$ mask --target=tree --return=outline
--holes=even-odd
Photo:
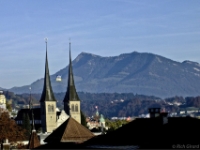
[[[37,131],[37,133],[42,133],[43,132],[42,127],[39,127]]]
[[[10,140],[8,141],[10,142],[14,142],[22,140],[26,139],[25,138],[25,130],[23,129],[19,126],[18,126],[14,120],[9,118],[9,116],[8,112],[3,112],[2,114],[1,112],[0,119],[0,140],[1,142],[5,140],[6,139]]]
[[[128,121],[126,120],[115,120],[113,121],[106,119],[106,125],[109,129],[108,128],[108,132],[115,130],[124,125],[128,123]]]
[[[87,127],[86,118],[83,112],[81,110],[81,124],[86,127]]]
[[[29,115],[25,113],[24,115],[23,113],[23,117],[22,126],[26,131],[26,136],[29,137],[31,132],[31,127],[30,122]]]

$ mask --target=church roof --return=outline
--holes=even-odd
[[[65,102],[74,101],[80,101],[80,100],[76,91],[75,85],[74,82],[73,71],[71,57],[71,43],[69,43],[69,63],[68,78],[68,85],[66,94],[63,101]]]
[[[29,115],[29,119],[32,120],[32,115],[30,109],[26,108],[27,109],[21,109],[19,110],[15,119],[16,121],[23,120],[23,116],[24,114],[28,114]],[[34,119],[37,120],[41,120],[41,109],[39,108],[34,108],[32,109],[34,114]],[[56,116],[59,117],[61,113],[61,111],[57,112],[56,111]]]
[[[24,114],[28,114],[29,115],[29,119],[32,120],[32,115],[30,109],[26,108],[28,109],[20,109],[17,114],[17,117],[15,118],[16,122],[18,120],[23,120],[23,116]],[[36,120],[40,120],[41,118],[40,112],[40,108],[34,108],[32,109],[34,114],[34,119]]]
[[[54,96],[50,80],[50,77],[48,65],[47,49],[47,40],[46,43],[46,55],[45,68],[45,72],[44,81],[43,90],[40,100],[40,102],[47,101],[56,101],[55,97]]]
[[[40,146],[40,142],[36,132],[37,131],[33,130],[32,131],[29,141],[28,145],[28,149],[32,149],[37,147]]]
[[[71,117],[70,117],[62,124],[46,138],[44,141],[48,143],[52,142],[56,143],[61,142],[67,142],[82,143],[82,142],[86,141],[91,138],[94,137],[94,134],[88,129],[79,123],[74,119]]]

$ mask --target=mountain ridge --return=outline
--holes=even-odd
[[[77,91],[80,91],[94,93],[102,93],[107,92],[112,93],[116,92],[121,93],[133,93],[151,95],[162,97],[168,97],[177,95],[186,96],[196,96],[200,92],[199,88],[200,82],[200,67],[199,63],[186,60],[182,62],[175,61],[156,54],[150,53],[140,53],[135,51],[128,53],[124,53],[117,56],[109,56],[105,57],[85,52],[80,53],[72,62],[75,81]],[[57,72],[51,75],[51,79],[53,90],[55,93],[61,92],[65,92],[67,87],[68,63],[67,66],[61,69]],[[35,81],[31,84],[32,92],[37,93],[41,93],[43,86],[43,78],[42,78]],[[27,93],[29,84],[26,86],[18,87],[14,87],[8,90],[17,93]],[[56,82],[55,79],[57,75],[62,75],[62,82]]]

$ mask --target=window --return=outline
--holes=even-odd
[[[52,111],[51,110],[51,106],[49,104],[48,106],[48,112]]]
[[[54,112],[54,106],[52,104],[51,108],[51,111]]]
[[[78,104],[76,104],[75,107],[75,111],[78,112]]]
[[[48,105],[48,112],[54,112],[54,106],[52,105]]]
[[[74,111],[74,104],[72,104],[72,111]]]

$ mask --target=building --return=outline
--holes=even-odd
[[[93,131],[95,131],[96,130],[93,128],[96,128],[96,129],[99,128],[107,128],[105,129],[109,128],[105,126],[105,120],[102,114],[100,116],[99,113],[97,105],[96,107],[96,113],[94,117],[92,116],[91,118],[89,117],[86,119],[87,125],[88,128],[94,133]],[[91,130],[93,129],[94,129],[94,130]]]
[[[44,141],[46,144],[38,147],[35,149],[69,149],[74,148],[78,149],[83,148],[81,144],[82,143],[94,137],[95,136],[90,130],[86,128],[75,120],[74,118],[70,117],[63,123],[47,137]]]
[[[53,92],[50,79],[50,75],[48,66],[47,45],[47,40],[46,43],[46,52],[45,67],[44,82],[42,94],[40,100],[40,108],[34,108],[30,107],[26,109],[21,109],[18,114],[15,121],[19,124],[23,124],[23,115],[28,114],[30,119],[30,123],[34,123],[35,127],[32,133],[30,138],[29,145],[34,146],[34,140],[36,136],[36,129],[42,128],[43,133],[38,133],[40,140],[40,144],[45,144],[58,143],[62,144],[63,142],[67,144],[72,143],[80,143],[85,141],[95,136],[90,130],[81,125],[81,119],[80,100],[76,91],[74,81],[72,65],[71,56],[71,43],[69,43],[69,60],[68,81],[68,85],[63,102],[64,102],[64,110],[59,111],[56,107],[56,99]],[[32,114],[35,114],[33,119]],[[36,120],[33,122],[31,121]],[[31,101],[31,95],[30,98]]]
[[[15,119],[15,120],[18,125],[22,125],[23,124],[23,120],[24,114],[27,114],[28,115],[30,120],[30,124],[32,124],[32,116],[31,112],[29,108],[25,109],[21,109],[19,110]],[[34,117],[35,129],[37,131],[41,130],[42,126],[41,115],[41,109],[39,108],[33,108]],[[63,122],[67,120],[69,116],[66,114],[64,110],[59,111],[58,109],[56,112],[57,127],[61,125]],[[47,135],[46,133],[44,136],[46,137],[45,135]],[[43,129],[42,131],[44,132]]]
[[[23,123],[24,115],[26,114],[28,115],[30,120],[30,124],[32,124],[32,119],[33,121],[32,117],[32,113],[30,109],[28,108],[26,109],[21,109],[19,110],[15,119],[15,120],[18,125],[22,125]],[[35,129],[38,130],[40,127],[41,129],[41,121],[40,108],[33,108],[34,118]]]
[[[50,75],[48,65],[47,45],[47,40],[46,43],[46,49],[45,68],[44,81],[42,94],[40,100],[40,107],[34,108],[33,107],[33,112],[35,116],[35,127],[37,131],[40,127],[44,133],[47,132],[51,133],[54,130],[59,126],[65,121],[68,119],[69,115],[64,112],[66,111],[57,111],[56,102],[56,101],[52,88],[50,80]],[[19,125],[23,123],[23,116],[24,114],[28,114],[30,119],[30,123],[32,123],[32,118],[30,108],[25,108],[20,110],[19,110],[16,118],[15,119],[17,123]],[[45,136],[47,135],[46,133]]]
[[[69,118],[69,116],[70,116],[76,120],[77,122],[81,123],[81,115],[80,104],[80,100],[76,91],[75,85],[74,82],[73,71],[71,57],[71,43],[69,43],[69,61],[68,80],[68,84],[66,93],[63,101],[64,103],[64,110],[58,111],[56,111],[56,101],[52,88],[50,79],[50,75],[48,65],[47,40],[46,43],[46,49],[45,68],[44,81],[42,94],[40,100],[40,107],[38,108],[33,108],[33,111],[35,115],[35,125],[37,130],[40,127],[42,127],[42,131],[45,133],[46,132],[50,133],[54,130]],[[30,122],[31,124],[32,120],[31,114],[29,108],[24,108],[19,111],[16,118],[15,119],[17,123],[18,124],[22,124],[23,120],[23,115],[24,113],[29,114]]]
[[[48,66],[47,47],[47,40],[46,42],[46,55],[45,68],[44,85],[42,94],[40,100],[41,118],[42,128],[44,132],[52,132],[65,121],[70,117],[68,116],[70,116],[76,120],[80,123],[81,123],[80,103],[80,100],[76,91],[73,74],[72,64],[71,57],[71,43],[69,43],[69,62],[68,81],[68,85],[66,93],[63,101],[64,103],[64,111],[63,111],[58,115],[57,116],[56,107],[56,100],[51,86],[49,70]]]
[[[199,140],[197,136],[200,134],[199,128],[200,124],[200,119],[195,118],[191,117],[169,117],[167,112],[159,112],[159,109],[155,108],[151,108],[153,109],[149,109],[150,118],[138,118],[121,127],[116,130],[111,132],[104,135],[100,135],[85,142],[84,144],[94,148],[96,146],[107,146],[105,145],[114,146],[122,146],[126,145],[133,146],[139,146],[140,149],[161,149],[166,148],[168,149],[175,148],[171,146],[176,146],[176,148],[199,148]]]
[[[0,91],[0,108],[5,109],[6,109],[6,98],[4,94],[3,95],[3,91]]]
[[[46,54],[45,69],[44,82],[42,94],[40,100],[41,118],[42,130],[45,132],[51,132],[56,129],[57,125],[56,112],[56,101],[52,88],[50,80],[50,75],[48,65],[47,48],[47,39],[46,41]]]
[[[64,109],[67,114],[73,118],[78,122],[81,123],[81,119],[80,104],[80,100],[78,94],[77,94],[74,82],[73,71],[71,57],[71,43],[69,43],[69,63],[68,78],[68,82],[67,91],[64,98],[63,103],[64,101]]]
[[[61,125],[52,133],[47,137],[44,141],[48,143],[58,143],[62,142],[71,143],[71,142],[76,143],[81,143],[90,139],[95,135],[89,130],[75,120],[74,118],[70,117]]]

